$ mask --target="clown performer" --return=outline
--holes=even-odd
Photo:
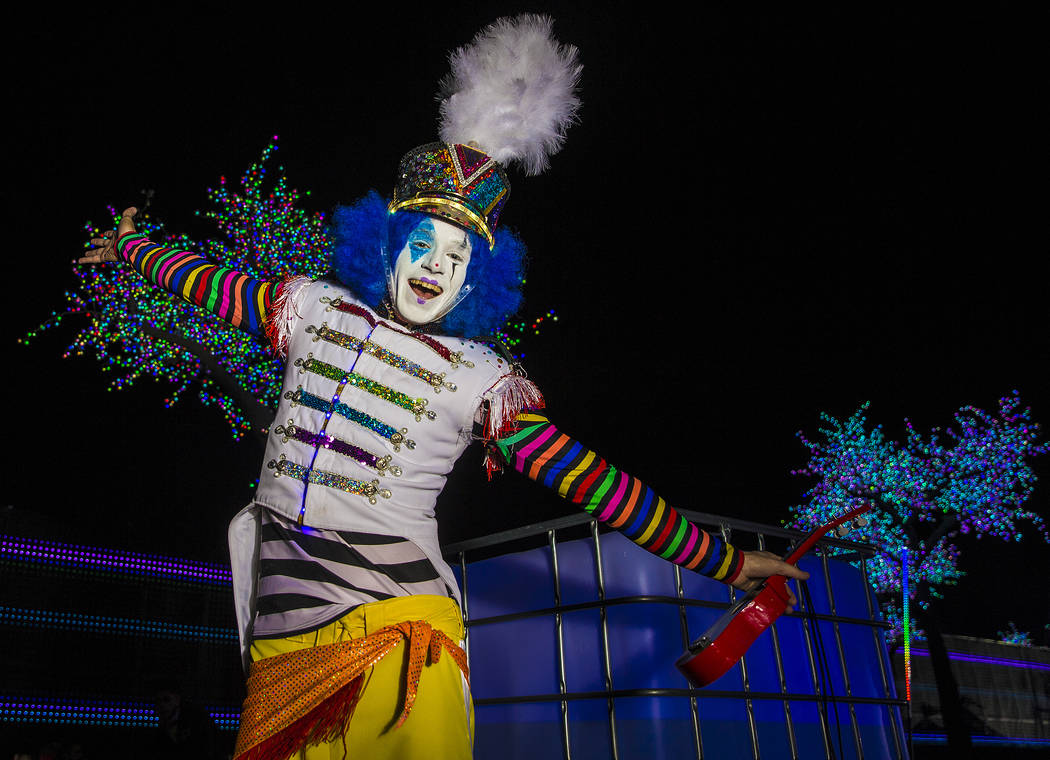
[[[232,519],[229,534],[237,619],[249,678],[235,757],[254,760],[295,757],[470,758],[474,724],[458,587],[438,545],[435,503],[454,464],[473,440],[484,442],[489,473],[506,465],[544,484],[652,553],[740,589],[749,591],[772,573],[803,579],[807,574],[765,552],[743,552],[692,524],[643,484],[557,429],[543,414],[542,394],[508,357],[473,337],[493,334],[520,305],[524,246],[514,233],[498,225],[510,189],[505,165],[517,163],[529,174],[539,173],[558,149],[579,105],[577,50],[555,41],[547,18],[524,16],[498,21],[451,56],[452,73],[442,82],[440,140],[409,151],[400,162],[391,201],[373,191],[352,206],[336,209],[332,233],[332,279],[261,281],[212,264],[193,253],[160,246],[134,230],[135,208],[125,210],[116,231],[97,238],[80,263],[126,261],[150,281],[269,341],[286,362],[282,395],[268,437],[262,477],[253,502]]]

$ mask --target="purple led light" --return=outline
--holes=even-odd
[[[1015,737],[981,736],[971,736],[973,744],[999,745],[1050,746],[1050,740]],[[948,740],[946,734],[928,733],[916,733],[912,735],[915,741],[921,743],[944,743]]]
[[[217,563],[211,563],[118,550],[108,550],[97,547],[79,546],[56,542],[7,536],[0,536],[0,559],[8,558],[68,566],[83,566],[117,570],[124,573],[160,577],[172,577],[180,580],[195,579],[207,582],[227,585],[232,583],[232,576],[228,567]]]
[[[952,652],[948,652],[949,659],[984,664],[1001,665],[1026,669],[1050,671],[1050,664],[1039,663],[1026,661],[967,654]],[[929,656],[929,650],[912,648],[911,654],[925,657]]]
[[[241,712],[225,711],[209,711],[209,715],[214,719],[212,720],[231,722],[239,722],[241,716]]]

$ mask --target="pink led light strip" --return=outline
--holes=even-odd
[[[231,570],[225,565],[157,555],[150,555],[115,549],[67,544],[59,542],[0,535],[0,560],[10,560],[112,571],[134,575],[142,575],[175,580],[228,585],[232,583]]]

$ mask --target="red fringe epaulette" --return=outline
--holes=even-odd
[[[294,322],[301,316],[298,311],[298,300],[304,288],[313,281],[306,277],[295,276],[287,279],[278,284],[276,297],[266,316],[264,327],[265,334],[275,355],[282,358],[286,355],[288,342]]]
[[[522,375],[511,373],[500,378],[485,395],[485,399],[488,403],[488,415],[485,423],[484,440],[488,443],[504,437],[515,431],[517,418],[522,412],[539,410],[545,408],[545,402],[541,392],[535,384]],[[503,463],[493,445],[487,445],[484,461],[487,476],[490,481],[494,474],[502,471]]]

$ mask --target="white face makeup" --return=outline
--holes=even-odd
[[[412,324],[424,324],[440,318],[454,305],[457,297],[464,284],[471,254],[471,242],[467,232],[444,221],[427,217],[408,236],[405,246],[398,254],[394,268],[395,292],[395,308],[404,320]]]

